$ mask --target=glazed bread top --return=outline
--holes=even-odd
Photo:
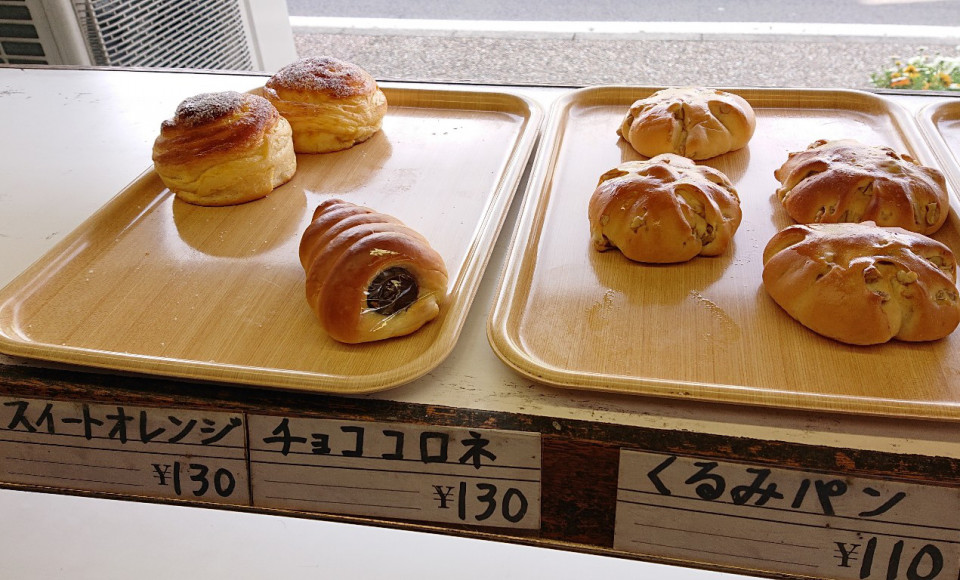
[[[274,128],[280,120],[280,114],[273,105],[263,97],[232,91],[200,94],[186,99],[178,105],[173,118],[162,122],[160,134],[154,143],[153,156],[154,162],[161,165],[201,165],[217,163],[224,158],[236,156],[238,152],[249,152],[259,147],[266,133]]]
[[[910,341],[922,341],[942,338],[954,330],[960,320],[960,302],[956,285],[956,263],[954,255],[947,246],[928,237],[896,227],[881,227],[867,223],[852,223],[795,225],[781,230],[770,239],[763,253],[763,284],[770,296],[795,319],[816,332],[845,343],[863,345],[883,343],[893,338]]]
[[[696,160],[711,158],[744,147],[754,134],[756,122],[754,111],[747,101],[738,95],[713,89],[693,87],[665,89],[632,104],[617,132],[640,154],[651,157],[664,153],[672,153]]]
[[[291,101],[314,102],[318,99],[344,99],[368,94],[377,90],[377,84],[369,73],[357,65],[330,57],[313,57],[299,60],[282,68],[268,80],[265,86],[268,92],[272,91],[281,99]]]
[[[645,161],[626,162],[602,175],[589,203],[588,210],[592,242],[599,252],[616,246],[628,259],[643,262],[666,263],[686,261],[698,255],[719,255],[727,248],[742,219],[739,197],[732,184],[724,174],[710,167],[697,165],[687,158],[667,153]]]
[[[798,223],[829,223],[873,221],[880,226],[898,227],[928,235],[934,233],[943,225],[949,213],[949,200],[944,176],[936,169],[924,166],[907,154],[900,154],[888,147],[867,145],[854,140],[817,140],[804,151],[790,153],[788,159],[774,174],[781,185],[776,192],[788,214]]]

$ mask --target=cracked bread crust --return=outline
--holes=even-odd
[[[647,98],[636,101],[630,108],[616,133],[624,139],[641,155],[652,157],[664,153],[672,153],[696,160],[707,159],[745,147],[754,133],[756,124],[755,113],[747,101],[740,96],[718,90],[703,88],[673,88],[659,91]]]
[[[651,263],[673,263],[687,261],[699,255],[714,256],[724,252],[739,226],[742,216],[738,194],[724,174],[709,167],[697,165],[686,158],[671,154],[663,154],[647,161],[626,162],[602,175],[590,201],[588,213],[591,239],[596,250],[603,251],[616,247],[630,260]]]
[[[934,168],[924,166],[908,155],[898,153],[888,147],[866,145],[854,140],[817,140],[804,151],[790,153],[788,159],[773,175],[781,184],[776,193],[790,217],[799,223],[835,223],[872,221],[881,226],[902,228],[928,236],[939,230],[949,215],[949,201],[944,175]]]
[[[772,236],[763,253],[763,283],[767,292],[789,315],[814,332],[847,344],[868,345],[884,343],[892,339],[907,341],[928,341],[940,339],[954,331],[960,321],[960,302],[956,285],[956,260],[951,250],[945,245],[925,236],[896,227],[880,227],[868,222],[862,223],[793,225]]]

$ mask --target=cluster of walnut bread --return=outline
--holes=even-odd
[[[950,334],[960,322],[955,259],[949,247],[928,237],[941,228],[949,213],[949,199],[943,174],[887,147],[866,145],[852,140],[819,140],[803,151],[792,152],[774,175],[781,185],[775,192],[787,214],[798,223],[775,234],[763,252],[763,284],[769,295],[792,317],[818,334],[849,344],[868,345],[892,340],[932,341]],[[742,221],[738,194],[728,178],[717,170],[693,163],[744,148],[754,134],[757,119],[749,103],[737,95],[706,88],[664,89],[632,104],[616,133],[647,161],[629,161],[603,174],[589,202],[590,241],[599,252],[615,247],[628,259],[646,263],[676,263],[724,253]]]
[[[859,345],[881,344],[892,339],[907,341],[930,341],[948,336],[960,324],[960,302],[956,285],[956,262],[950,247],[929,237],[940,229],[949,215],[949,200],[944,176],[936,169],[923,166],[907,154],[899,154],[889,147],[868,145],[852,140],[818,140],[802,151],[790,153],[786,162],[773,174],[781,184],[776,193],[788,215],[799,224],[781,230],[768,242],[763,255],[763,283],[769,295],[792,317],[815,332],[844,343]]]
[[[635,102],[629,109],[617,132],[637,152],[651,159],[625,162],[602,175],[590,201],[589,218],[591,239],[598,252],[617,247],[628,259],[649,263],[668,263],[685,262],[699,255],[715,256],[725,252],[742,220],[739,196],[729,179],[720,171],[693,163],[745,147],[754,133],[756,123],[754,111],[746,100],[728,92],[702,88],[663,89]]]
[[[292,179],[297,169],[297,154],[328,153],[348,149],[369,139],[381,129],[388,100],[371,75],[359,66],[330,57],[304,58],[283,68],[269,78],[259,95],[229,91],[196,95],[181,102],[172,118],[163,122],[153,148],[154,169],[166,187],[184,202],[204,206],[229,206],[261,199]],[[306,277],[307,302],[330,337],[344,343],[368,342],[412,333],[437,316],[446,293],[447,275],[443,260],[423,236],[389,216],[338,199],[321,202],[301,240],[299,255]]]

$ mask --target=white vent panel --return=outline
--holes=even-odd
[[[99,65],[120,66],[250,70],[254,69],[248,32],[239,0],[73,0],[74,9],[94,63]]]
[[[0,64],[49,64],[48,55],[41,39],[41,35],[34,22],[30,8],[24,0],[0,1]]]

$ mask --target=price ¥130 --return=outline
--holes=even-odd
[[[469,483],[461,481],[456,486],[442,485],[433,485],[433,494],[439,509],[456,509],[459,521],[470,521],[483,522],[498,515],[511,524],[517,524],[523,520],[529,510],[529,501],[522,491],[514,487],[502,487],[489,483]]]
[[[213,494],[223,498],[230,497],[236,489],[237,483],[236,478],[230,469],[213,467],[200,463],[184,463],[176,461],[171,464],[156,463],[152,464],[154,475],[159,486],[172,486],[175,495],[179,497],[188,494],[200,498]]]

